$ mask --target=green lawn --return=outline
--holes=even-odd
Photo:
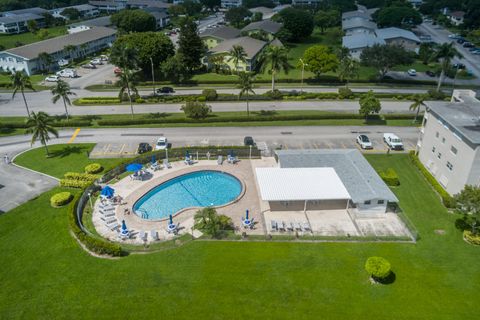
[[[49,150],[51,155],[49,158],[46,158],[46,153],[44,148],[42,147],[31,150],[22,154],[15,159],[16,164],[38,171],[40,171],[58,178],[62,178],[65,172],[73,171],[74,172],[83,172],[85,166],[91,163],[99,163],[107,170],[115,166],[123,160],[121,159],[88,159],[86,155],[94,146],[94,144],[58,144],[49,146]]]
[[[83,251],[69,233],[66,209],[51,209],[47,201],[58,189],[49,192],[28,203],[0,216],[0,249],[2,256],[0,303],[0,317],[4,319],[17,318],[58,318],[81,319],[118,317],[122,318],[205,319],[420,319],[473,319],[477,313],[477,296],[480,289],[479,248],[471,246],[462,241],[461,234],[454,226],[455,216],[446,212],[429,186],[409,161],[406,155],[369,155],[368,160],[377,168],[393,167],[399,174],[402,185],[394,189],[404,210],[419,230],[421,238],[417,244],[379,243],[336,243],[192,242],[182,247],[152,254],[130,256],[115,260],[93,258]],[[396,276],[395,283],[388,285],[371,285],[363,268],[366,258],[373,255],[383,256],[391,262]],[[435,229],[444,229],[445,235],[436,234]]]
[[[40,41],[43,41],[37,35],[30,32],[25,33],[10,35],[0,35],[0,43],[7,49],[12,48],[18,46],[15,44],[20,43],[24,45]],[[64,26],[56,26],[58,27],[47,28],[49,35],[47,39],[67,34],[67,28]]]

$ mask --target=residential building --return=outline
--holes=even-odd
[[[5,16],[0,18],[0,33],[5,34],[17,34],[29,31],[28,30],[28,25],[29,21],[35,21],[38,27],[40,28],[44,26],[44,17],[40,15],[31,13],[21,13],[23,14]]]
[[[141,9],[150,8],[162,8],[166,11],[172,4],[165,2],[167,1],[159,0],[127,0],[126,5],[127,8],[137,8]]]
[[[423,3],[423,0],[408,0],[409,3],[413,5],[412,6],[415,8],[419,8]]]
[[[371,16],[368,12],[364,11],[357,10],[353,11],[350,11],[342,13],[342,21],[344,21],[359,18],[369,21],[373,20],[372,19]]]
[[[267,20],[271,18],[275,13],[273,8],[261,7],[257,7],[249,9],[252,13],[261,13],[262,15],[262,20]]]
[[[292,0],[292,5],[295,6],[317,6],[324,0]]]
[[[411,31],[394,27],[386,28],[376,30],[375,33],[377,37],[383,39],[386,44],[399,45],[403,47],[407,50],[412,51],[418,53],[420,44],[421,44],[421,40]]]
[[[76,33],[62,36],[10,49],[0,52],[0,70],[7,72],[12,72],[13,70],[24,71],[29,75],[33,74],[45,69],[46,67],[39,57],[40,53],[46,53],[50,55],[55,62],[62,60],[68,60],[82,58],[87,55],[92,54],[111,46],[115,38],[116,31],[114,29],[102,27],[93,27],[91,29]],[[76,48],[70,52],[64,49],[68,44]],[[55,63],[52,67],[53,69],[59,66]]]
[[[166,9],[165,8],[153,7],[149,7],[142,9],[145,11],[149,13],[155,18],[156,22],[156,26],[157,30],[166,27],[170,22],[170,18],[168,13]]]
[[[344,31],[347,36],[359,33],[373,33],[377,29],[377,25],[373,22],[359,17],[353,17],[355,18],[347,19],[342,21],[342,30]]]
[[[86,20],[76,23],[71,24],[67,26],[68,32],[69,33],[75,33],[87,30],[92,28],[93,27],[112,27],[112,22],[111,24],[110,16],[101,16],[103,17],[93,18],[95,19]]]
[[[342,37],[342,46],[348,48],[351,55],[353,59],[360,60],[360,56],[362,52],[365,48],[370,47],[376,44],[382,45],[386,44],[384,40],[375,36],[375,34],[367,33],[358,33],[353,35],[347,36]]]
[[[109,13],[113,13],[117,12],[126,8],[126,1],[89,1],[89,4],[93,6],[97,7],[100,12]]]
[[[0,14],[0,16],[2,16],[6,17],[19,15],[26,14],[35,14],[41,16],[46,13],[48,13],[48,10],[38,7],[34,7],[32,8],[22,9],[16,10],[6,11]]]
[[[215,56],[219,56],[223,57],[222,62],[223,66],[231,70],[242,71],[251,71],[255,69],[258,59],[259,55],[267,44],[267,42],[255,39],[248,37],[240,37],[223,41],[216,46],[209,50],[205,62],[210,69],[212,67],[211,62],[211,58]],[[241,46],[245,50],[246,56],[246,62],[240,62],[236,66],[229,54],[230,50],[232,50],[234,46]]]
[[[258,34],[262,33],[268,39],[264,39],[270,41],[274,39],[277,32],[282,28],[283,24],[269,20],[261,20],[263,21],[254,22],[250,23],[241,30],[243,34],[251,36],[254,34]]]
[[[453,25],[457,26],[463,23],[464,19],[465,13],[464,11],[454,11],[446,15],[450,19],[450,21]]]
[[[221,7],[224,8],[229,8],[238,7],[242,6],[242,0],[221,0]]]
[[[207,29],[199,34],[208,49],[211,49],[215,47],[220,43],[227,40],[239,37],[241,33],[240,30],[227,26],[223,26],[218,28],[213,28]]]
[[[467,185],[480,186],[480,101],[476,98],[474,90],[454,90],[451,102],[439,101],[426,102],[426,109],[417,146],[417,152],[420,160],[426,168],[445,189],[451,195],[457,194]]]
[[[372,213],[384,214],[387,210],[388,203],[397,203],[398,199],[388,187],[360,152],[356,149],[317,149],[313,150],[276,150],[279,168],[257,168],[257,180],[259,175],[259,169],[269,169],[282,170],[293,170],[291,174],[285,173],[291,177],[281,183],[288,185],[296,180],[295,175],[305,173],[302,179],[311,180],[308,175],[310,171],[310,177],[324,176],[320,179],[314,179],[309,185],[308,189],[301,192],[316,193],[304,199],[283,199],[281,203],[275,203],[275,207],[281,210],[282,206],[294,210],[295,203],[289,200],[301,200],[300,207],[306,210],[319,210],[348,209],[355,213],[363,214]],[[262,184],[259,180],[260,190],[263,199]],[[271,184],[275,188],[279,188],[280,181],[277,181],[277,185]],[[302,187],[298,186],[293,192],[299,192]]]
[[[67,19],[67,17],[62,15],[62,12],[66,9],[74,9],[78,10],[81,18],[90,18],[99,15],[99,9],[95,6],[88,4],[81,4],[83,5],[78,5],[60,8],[58,8],[50,10],[50,12],[54,17]]]

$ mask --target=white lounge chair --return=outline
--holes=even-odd
[[[170,169],[171,167],[171,165],[168,161],[168,159],[163,159],[163,167],[167,169]]]
[[[271,231],[277,231],[277,222],[273,220],[271,220]]]
[[[282,222],[277,222],[277,226],[280,231],[284,231],[286,230],[285,228],[285,224],[282,220]]]
[[[159,240],[158,232],[154,230],[151,230],[150,233],[152,239],[155,240]]]
[[[104,220],[106,224],[109,224],[118,220],[116,218],[115,216],[108,216],[110,217],[106,217],[102,220]]]
[[[310,225],[306,222],[303,223],[303,228],[305,231],[309,231],[311,230]]]
[[[107,213],[100,216],[101,220],[106,221],[108,220],[112,220],[112,218],[115,218],[115,212],[109,212],[111,213]]]
[[[217,163],[218,165],[222,165],[223,163],[223,156],[221,155],[219,155],[217,159]]]
[[[141,230],[139,233],[139,239],[143,240],[145,242],[147,241],[147,237],[148,235],[145,231]]]
[[[115,219],[116,220],[110,223],[106,223],[105,225],[111,230],[114,230],[120,227],[120,226],[117,220]]]

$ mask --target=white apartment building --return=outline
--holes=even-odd
[[[475,96],[475,92],[470,90],[454,90],[451,102],[444,102],[440,101],[428,102],[417,146],[417,150],[420,161],[445,189],[449,194],[454,195],[458,193],[467,185],[480,185],[480,102]]]
[[[229,8],[238,7],[242,6],[242,0],[221,0],[221,7],[224,8]]]
[[[320,0],[292,0],[292,5],[303,6],[317,6],[322,1]]]

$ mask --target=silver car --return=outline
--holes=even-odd
[[[362,149],[373,149],[373,146],[371,142],[367,136],[362,134],[362,135],[357,136],[356,141]]]

